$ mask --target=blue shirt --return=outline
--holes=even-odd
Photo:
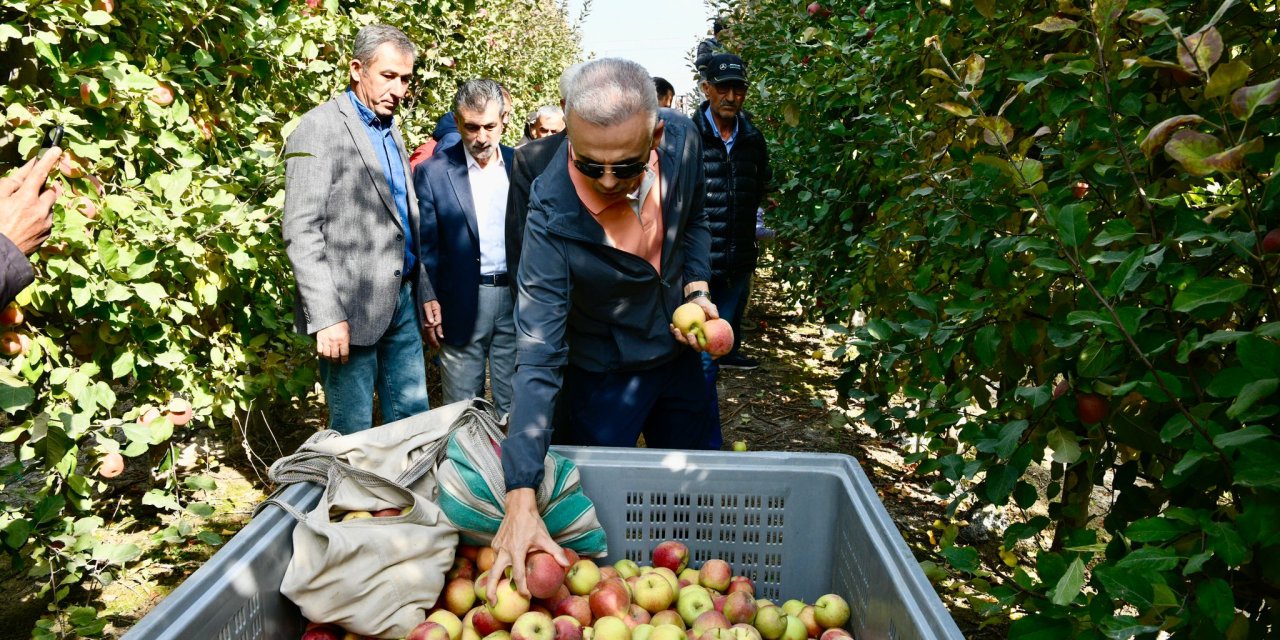
[[[417,263],[417,252],[413,242],[409,219],[407,181],[400,152],[393,135],[393,119],[389,118],[385,121],[359,100],[352,90],[348,90],[348,95],[363,122],[373,148],[378,157],[399,216],[402,222],[403,235],[405,240],[403,274],[407,276],[412,273]]]
[[[738,121],[736,115],[734,121],[734,128],[728,140],[723,140],[723,137],[714,118],[711,113],[711,109],[709,105],[703,113],[706,120],[711,126],[716,135],[716,137],[722,139],[725,145],[727,154],[731,152],[735,142],[738,131]]]

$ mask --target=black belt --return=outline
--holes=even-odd
[[[480,275],[480,286],[491,286],[504,287],[509,285],[508,273],[498,273],[500,274]]]

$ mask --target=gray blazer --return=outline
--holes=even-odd
[[[420,319],[422,303],[436,299],[421,260],[412,274],[403,274],[404,231],[380,163],[361,119],[345,92],[306,113],[286,142],[286,188],[282,237],[297,281],[295,324],[297,332],[309,335],[345,320],[349,322],[351,345],[366,346],[376,343],[389,327],[395,312],[399,289],[406,276],[415,284],[415,309]],[[418,210],[404,140],[397,128],[393,134],[400,151],[408,188],[410,232],[414,247],[420,246]]]

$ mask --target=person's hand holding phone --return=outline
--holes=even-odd
[[[56,185],[46,188],[46,182],[49,174],[60,158],[62,150],[58,147],[62,134],[62,126],[55,126],[46,136],[41,153],[21,167],[0,180],[0,232],[11,241],[26,255],[30,255],[49,237],[52,225],[52,206],[60,195],[60,187]]]

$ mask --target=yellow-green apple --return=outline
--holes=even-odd
[[[853,640],[852,634],[841,627],[826,629],[820,637],[820,640]]]
[[[682,621],[680,626],[666,623],[658,624],[654,626],[654,630],[650,636],[650,640],[686,640],[687,636]]]
[[[120,453],[112,452],[106,454],[103,458],[98,470],[98,474],[102,477],[108,479],[117,477],[121,474],[125,466],[123,458]]]
[[[190,422],[193,416],[193,409],[191,403],[187,400],[183,398],[173,398],[170,402],[167,408],[167,414],[171,422],[176,426],[182,426]]]
[[[651,624],[645,623],[641,623],[631,629],[631,640],[650,640],[654,628]]]
[[[777,606],[775,602],[766,598],[756,598],[757,609],[762,608],[768,606]]]
[[[699,570],[699,585],[715,591],[722,592],[726,590],[732,577],[732,569],[726,561],[717,558],[706,561]]]
[[[566,574],[565,583],[572,594],[582,596],[588,595],[600,581],[601,575],[599,567],[590,559],[581,559],[571,565]]]
[[[424,621],[413,628],[404,640],[451,640],[448,629],[443,625],[434,621]]]
[[[725,320],[721,318],[706,321],[702,328],[705,342],[702,346],[714,357],[720,357],[728,354],[733,349],[734,335],[731,325]]]
[[[787,627],[787,616],[780,607],[772,604],[758,607],[753,625],[761,634],[764,640],[777,640],[782,637]]]
[[[695,635],[700,638],[708,631],[712,629],[728,629],[731,625],[722,613],[712,610],[708,610],[699,615],[692,624],[691,627]]]
[[[683,542],[668,540],[657,545],[652,551],[652,563],[654,567],[665,568],[678,575],[688,567],[689,549]],[[694,304],[700,314],[701,308]]]
[[[526,587],[530,595],[535,598],[546,598],[554,595],[566,578],[566,571],[551,554],[545,552],[537,551],[527,556],[525,577],[526,581]]]
[[[515,620],[511,628],[511,634],[512,640],[555,640],[555,626],[552,617],[542,612],[528,611]]]
[[[732,446],[732,450],[736,452],[743,452],[748,451],[749,448],[747,442],[743,440],[738,440],[733,442]]]
[[[511,636],[509,631],[505,630],[499,630],[485,636],[482,640],[511,640]]]
[[[463,624],[460,618],[452,612],[445,609],[437,609],[427,616],[426,620],[437,623],[445,627],[449,634],[450,640],[459,640],[463,629]]]
[[[509,625],[497,619],[492,612],[486,607],[481,607],[475,608],[474,613],[468,614],[470,621],[470,625],[482,639],[496,631],[508,629]]]
[[[805,626],[808,638],[816,638],[821,635],[823,628],[816,622],[814,607],[811,605],[806,605],[797,616]]]
[[[843,627],[850,619],[850,608],[846,600],[837,594],[829,593],[818,598],[813,606],[815,621],[824,629]]]
[[[685,622],[678,612],[673,609],[666,609],[656,612],[652,616],[650,622],[655,628],[666,625],[674,626],[683,631],[686,627]]]
[[[800,612],[806,605],[803,601],[795,599],[791,599],[784,602],[781,606],[784,612],[788,615],[795,616],[799,614]]]
[[[601,579],[589,595],[588,599],[592,613],[597,619],[604,616],[615,616],[622,619],[629,612],[631,605],[631,596],[624,583],[620,578]]]
[[[497,583],[495,601],[486,605],[493,613],[495,618],[502,622],[510,624],[529,610],[531,604],[529,599],[520,594],[513,580],[504,578]]]
[[[786,615],[786,629],[782,636],[782,640],[806,640],[808,637],[806,628],[803,622],[796,616]]]
[[[582,629],[582,640],[593,640],[594,636],[594,628],[591,626],[584,626]]]
[[[585,596],[577,595],[572,595],[559,602],[553,611],[558,616],[568,616],[578,620],[582,627],[590,626],[593,619],[591,609],[588,601]]]
[[[652,574],[653,573],[661,576],[670,584],[673,595],[677,595],[681,587],[675,572],[665,567],[651,567]]]
[[[714,606],[710,594],[705,588],[695,585],[690,585],[681,589],[678,595],[676,608],[687,625],[691,625],[700,615],[707,611],[714,611]]]
[[[754,598],[755,589],[753,581],[748,576],[739,575],[731,578],[729,586],[725,593],[744,592],[750,594]]]
[[[614,563],[613,567],[617,571],[618,575],[625,579],[639,575],[640,571],[639,566],[634,560],[624,558]]]
[[[736,623],[729,629],[733,632],[734,640],[763,640],[759,631],[753,625],[746,623]]]
[[[497,555],[495,550],[491,547],[486,546],[480,548],[477,554],[476,561],[477,569],[483,572],[488,570],[492,567],[496,560]]]
[[[667,579],[661,573],[652,572],[638,577],[633,589],[633,599],[635,603],[651,613],[655,613],[669,608],[675,599],[675,593]]]
[[[349,511],[342,517],[341,521],[344,522],[360,519],[372,518],[373,516],[371,512],[365,510]]]
[[[460,639],[461,640],[481,640],[481,637],[475,629],[471,626],[464,624]]]
[[[706,315],[701,306],[693,302],[689,302],[678,307],[673,314],[672,319],[672,324],[684,334],[695,333],[701,330],[702,326],[706,321]]]
[[[476,577],[476,569],[473,561],[457,554],[450,569],[446,574],[446,578],[450,580],[461,578],[472,580]]]
[[[443,593],[444,599],[444,608],[456,615],[463,616],[477,604],[475,585],[467,578],[455,578],[447,583]]]
[[[476,602],[482,604],[487,604],[487,593],[486,589],[488,578],[488,571],[483,571],[477,576],[473,582],[473,588],[476,598]]]
[[[744,591],[737,591],[731,593],[727,596],[723,606],[722,611],[727,620],[732,624],[744,623],[749,624],[754,621],[757,610],[757,606],[752,594]]]
[[[686,581],[690,584],[697,585],[699,584],[699,571],[691,567],[686,567],[678,572],[678,579]]]
[[[631,630],[628,626],[621,618],[614,616],[604,616],[597,619],[593,626],[594,632],[592,637],[596,640],[630,640]]]
[[[571,616],[565,615],[559,615],[552,620],[555,627],[555,640],[581,640],[583,626],[580,621]]]

